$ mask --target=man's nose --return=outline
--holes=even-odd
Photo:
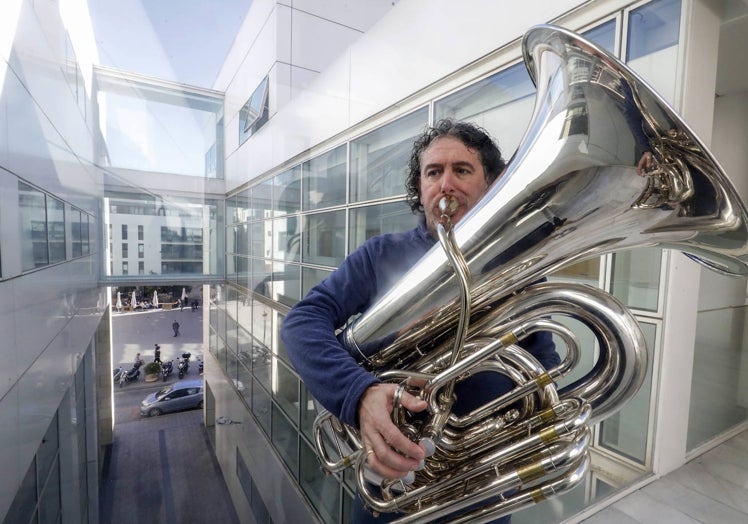
[[[455,174],[450,170],[446,170],[441,178],[441,191],[446,194],[455,191],[455,183],[456,179]]]

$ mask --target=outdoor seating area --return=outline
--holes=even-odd
[[[145,311],[157,309],[170,310],[180,307],[191,307],[194,309],[198,308],[199,300],[191,295],[192,290],[184,287],[181,288],[181,294],[179,289],[145,288],[143,289],[137,288],[130,288],[118,289],[116,293],[112,298],[112,310],[118,312],[128,312]]]

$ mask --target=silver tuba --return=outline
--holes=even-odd
[[[317,452],[325,470],[335,472],[352,466],[361,498],[373,512],[402,512],[401,522],[429,521],[482,522],[512,513],[576,486],[589,467],[590,426],[616,412],[639,390],[648,364],[644,339],[636,319],[617,299],[595,287],[538,281],[569,264],[616,251],[647,246],[678,249],[707,267],[732,276],[748,276],[748,217],[745,206],[713,156],[670,106],[632,71],[600,47],[565,29],[542,24],[529,30],[523,38],[524,61],[538,89],[531,122],[513,159],[479,204],[452,229],[442,227],[438,244],[389,291],[340,335],[343,346],[382,381],[395,383],[428,401],[428,416],[418,418],[397,407],[392,418],[406,435],[425,444],[430,453],[423,468],[404,480],[374,479],[378,486],[373,490],[358,432],[321,409],[314,426]],[[454,384],[477,372],[494,372],[512,379],[515,389],[461,417],[451,412]],[[558,318],[573,317],[589,328],[599,343],[599,357],[588,374],[559,390],[553,384],[576,366],[580,349],[575,336]],[[551,331],[566,348],[565,359],[555,368],[547,371],[521,347],[523,338],[537,331]],[[645,150],[652,154],[651,168],[639,174],[636,168]]]

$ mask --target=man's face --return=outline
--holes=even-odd
[[[420,198],[425,214],[427,227],[434,237],[442,214],[439,205],[441,199],[448,195],[456,200],[457,208],[450,213],[452,223],[459,221],[480,199],[487,191],[488,187],[483,167],[477,151],[470,149],[459,139],[449,136],[436,138],[421,154]]]

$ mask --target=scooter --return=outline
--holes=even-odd
[[[129,382],[133,382],[137,381],[140,375],[140,363],[136,363],[130,370],[125,372],[124,370],[120,373],[119,380],[119,386],[122,387]]]
[[[166,381],[168,376],[170,376],[173,370],[173,361],[169,361],[167,362],[163,362],[161,366],[161,372],[163,381]]]
[[[182,358],[178,363],[178,375],[180,379],[184,377],[185,374],[187,374],[189,367],[189,361],[191,353],[187,352],[182,354]]]
[[[198,370],[200,375],[204,374],[203,373],[203,370],[204,364],[202,359],[199,355],[197,358],[198,364]]]

